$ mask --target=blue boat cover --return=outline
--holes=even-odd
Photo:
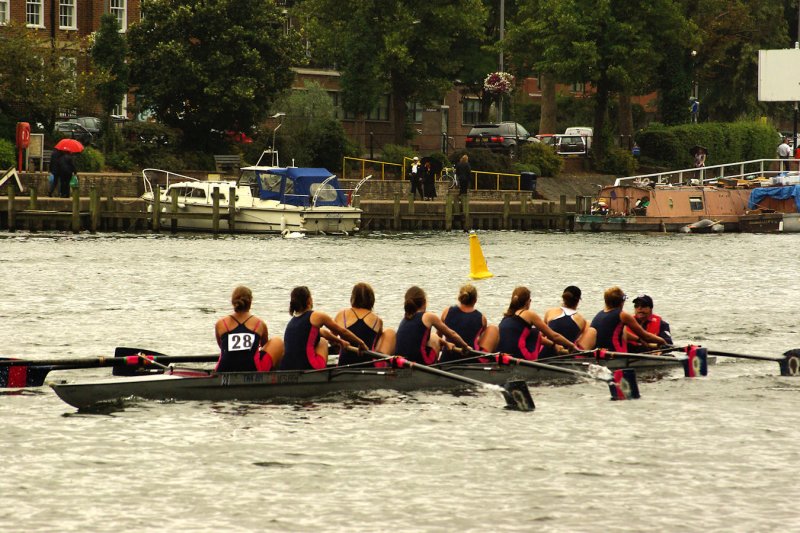
[[[752,190],[748,203],[748,209],[753,209],[757,208],[761,201],[765,198],[773,198],[779,200],[785,200],[794,198],[797,211],[800,212],[800,185],[794,185],[790,186],[757,188]]]
[[[280,181],[263,175],[259,176],[260,187],[258,196],[263,200],[277,200],[287,204],[298,206],[309,206],[320,184],[334,174],[324,168],[311,168],[289,167],[266,170],[266,174],[280,177]],[[334,177],[319,194],[317,201],[317,206],[333,206],[344,207],[348,205],[347,200],[336,177]]]

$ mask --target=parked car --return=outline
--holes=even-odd
[[[507,153],[513,157],[515,155],[517,147],[525,143],[538,142],[522,125],[514,122],[502,122],[498,124],[477,124],[471,129],[466,138],[466,148],[485,148],[495,151]]]
[[[542,143],[548,146],[555,147],[556,143],[557,145],[559,135],[555,134],[539,134],[534,137]]]
[[[576,135],[561,135],[557,137],[556,152],[562,155],[583,155],[587,153],[587,144],[583,137]]]
[[[583,137],[586,145],[587,150],[591,148],[593,135],[593,128],[589,127],[570,127],[565,129],[564,135],[571,136],[579,136]]]
[[[100,137],[102,122],[100,118],[88,116],[84,116],[82,117],[77,117],[68,119],[61,121],[57,121],[56,125],[66,122],[79,124],[92,134],[94,138]]]
[[[94,135],[82,125],[76,122],[56,122],[54,129],[54,133],[62,137],[75,139],[82,143],[85,146],[90,146],[94,138]]]

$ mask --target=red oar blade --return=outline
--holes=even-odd
[[[608,382],[612,400],[619,400],[638,399],[640,396],[635,370],[631,369],[621,369],[613,372],[612,380]]]

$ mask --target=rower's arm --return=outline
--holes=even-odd
[[[423,323],[430,328],[432,326],[436,328],[438,332],[446,337],[448,341],[468,350],[471,348],[459,335],[442,321],[438,316],[433,313],[426,312],[423,316]]]
[[[319,327],[324,326],[327,328],[339,337],[343,338],[352,344],[364,350],[368,350],[369,349],[363,341],[349,330],[339,325],[328,315],[322,312],[316,311],[312,313],[311,320],[312,325]]]
[[[650,333],[643,329],[633,316],[623,311],[620,314],[620,319],[625,325],[629,327],[631,331],[641,339],[660,345],[666,344],[665,340],[658,336]]]

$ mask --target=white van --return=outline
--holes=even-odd
[[[586,145],[587,150],[591,148],[593,135],[593,128],[589,127],[570,127],[565,130],[564,135],[577,136],[583,137]]]

